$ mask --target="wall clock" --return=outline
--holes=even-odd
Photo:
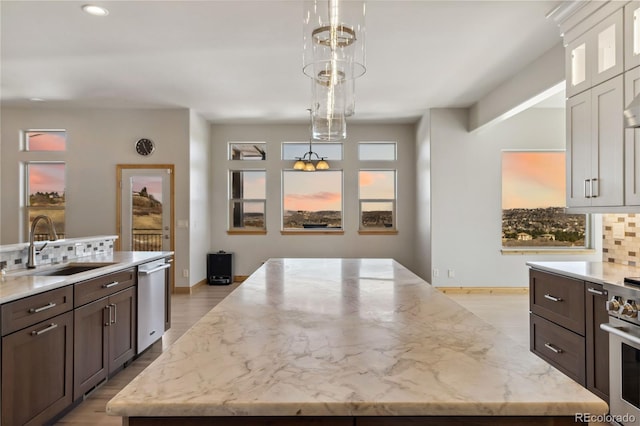
[[[137,153],[143,156],[147,156],[153,153],[155,149],[155,145],[153,141],[149,139],[145,138],[143,138],[138,140],[135,144],[135,148]]]

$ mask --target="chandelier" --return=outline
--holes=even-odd
[[[323,141],[337,141],[346,139],[346,118],[355,113],[355,79],[365,74],[365,2],[357,0],[314,0],[304,2],[303,35],[303,71],[311,80],[312,88],[311,92],[312,138]]]
[[[321,157],[316,153],[312,151],[312,142],[313,138],[310,136],[309,143],[309,151],[305,153],[302,157],[296,157],[296,161],[293,167],[294,170],[309,171],[323,170],[327,170],[330,168],[329,164],[326,160],[326,157]],[[312,111],[313,110],[309,109],[310,114],[312,117]]]

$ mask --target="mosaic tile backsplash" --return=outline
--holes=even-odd
[[[633,266],[640,266],[640,214],[602,214],[603,226],[603,262],[607,262]]]
[[[70,242],[60,241],[49,242],[45,248],[36,255],[36,264],[40,265],[65,262],[81,257],[101,253],[113,253],[114,238],[100,238],[95,240],[85,240],[81,242],[68,241]],[[28,247],[22,249],[13,251],[0,252],[0,269],[11,270],[26,268],[26,264],[28,259]],[[37,243],[35,247],[40,248],[43,243]]]

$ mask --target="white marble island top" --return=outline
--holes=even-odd
[[[243,284],[206,315],[107,404],[107,413],[124,417],[241,416],[572,416],[576,413],[606,414],[608,408],[604,402],[533,354],[457,304],[395,261],[387,259],[270,259]]]

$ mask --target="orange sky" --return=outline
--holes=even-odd
[[[504,151],[502,155],[502,209],[522,208],[566,207],[565,190],[566,185],[565,170],[565,153],[561,151],[517,152]]]
[[[29,151],[64,151],[66,148],[66,132],[62,131],[33,131],[27,132],[28,142]]]

